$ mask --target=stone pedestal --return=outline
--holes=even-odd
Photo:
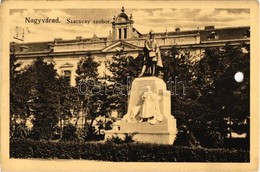
[[[160,123],[159,121],[152,125],[148,122],[130,121],[125,120],[121,120],[115,130],[106,131],[106,138],[108,138],[116,135],[121,138],[125,138],[125,134],[134,134],[133,139],[139,142],[151,143],[162,144],[173,144],[177,133],[176,120],[171,114],[171,106],[170,91],[166,90],[166,85],[162,79],[155,77],[143,77],[141,78],[137,78],[133,80],[129,97],[128,106],[128,111],[127,115],[129,115],[131,111],[135,107],[142,107],[143,102],[142,98],[141,98],[145,91],[147,86],[150,86],[152,92],[156,94],[160,97],[159,106],[162,116],[163,114],[163,119]]]

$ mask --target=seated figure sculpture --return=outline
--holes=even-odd
[[[160,122],[163,120],[163,116],[160,111],[159,102],[161,98],[160,97],[160,96],[152,92],[150,86],[146,86],[146,90],[145,91],[142,95],[141,97],[143,101],[144,102],[140,105],[137,105],[133,107],[130,111],[130,113],[125,115],[123,119],[124,120],[128,122],[138,122],[136,121],[142,122],[147,121],[151,124],[157,124],[155,123]]]

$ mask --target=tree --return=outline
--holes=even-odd
[[[136,77],[137,77],[141,70],[142,65],[141,67],[143,55],[143,53],[139,51],[139,55],[135,58],[129,55],[123,51],[118,51],[112,58],[112,60],[108,61],[108,66],[107,64],[108,69],[112,74],[112,76],[108,76],[108,80],[112,83],[110,89],[111,96],[109,97],[109,101],[113,103],[110,105],[112,109],[116,109],[119,113],[120,114],[125,115],[127,111],[128,92],[128,88],[131,87],[131,82],[135,76]]]
[[[207,116],[204,117],[207,129],[206,133],[201,130],[197,130],[197,138],[211,140],[210,145],[217,142],[221,143],[228,133],[231,133],[231,125],[228,126],[228,123],[232,122],[234,127],[237,126],[244,126],[242,127],[233,128],[233,131],[249,134],[249,124],[247,120],[250,116],[249,111],[249,59],[250,56],[248,47],[245,54],[240,47],[227,46],[223,48],[210,48],[206,49],[204,58],[199,61],[196,66],[197,70],[197,77],[195,82],[199,91],[200,97],[199,95],[198,103],[210,110]],[[245,80],[241,83],[237,83],[234,79],[234,74],[238,71],[242,71],[245,75]]]
[[[27,95],[27,101],[23,102],[28,106],[28,113],[34,115],[33,124],[33,131],[35,139],[52,139],[54,130],[57,125],[59,117],[59,113],[60,109],[59,107],[60,95],[60,84],[58,76],[53,64],[49,64],[43,61],[43,58],[37,58],[22,74],[21,80],[26,81],[26,86],[24,82],[19,82],[22,86],[25,95]]]
[[[77,121],[79,117],[80,107],[80,103],[77,90],[76,88],[70,86],[70,84],[67,80],[67,78],[61,76],[61,77],[58,78],[58,88],[57,92],[58,100],[58,107],[59,115],[58,113],[59,119],[59,128],[60,140],[63,136],[63,132],[64,128],[67,124],[66,123],[67,120],[72,118],[72,117],[76,116]],[[77,126],[77,122],[76,120],[76,125],[74,126]]]
[[[29,115],[28,110],[28,106],[26,106],[26,102],[28,98],[26,94],[29,90],[29,87],[26,86],[26,81],[22,79],[23,77],[23,71],[18,69],[21,67],[21,62],[19,62],[13,50],[11,50],[10,53],[10,137],[14,136],[18,136],[22,133],[26,133],[26,126],[24,125],[26,118]],[[21,122],[19,125],[16,120],[20,120]],[[23,136],[27,134],[23,134]]]
[[[76,79],[77,85],[78,90],[79,88],[79,97],[81,104],[81,111],[83,112],[85,119],[85,126],[84,126],[87,133],[87,138],[92,138],[94,133],[93,124],[94,121],[96,117],[102,114],[102,112],[100,112],[103,101],[99,97],[102,96],[102,85],[100,81],[99,80],[98,68],[100,65],[100,63],[96,62],[90,53],[87,53],[86,56],[82,57],[78,63],[77,69],[76,71],[77,75]],[[89,124],[88,120],[90,120]]]
[[[200,124],[194,124],[198,117],[198,113],[203,114],[204,112],[200,110],[199,106],[197,102],[198,96],[197,86],[194,84],[195,72],[195,68],[194,63],[191,59],[190,52],[184,49],[180,49],[179,47],[173,46],[170,50],[166,51],[162,51],[162,57],[164,69],[163,74],[163,79],[167,86],[167,89],[171,91],[171,114],[176,118],[177,122],[177,127],[179,132],[177,136],[177,139],[174,143],[178,145],[182,144],[189,145],[197,145],[200,143],[194,135],[195,129],[192,127]]]
[[[249,61],[250,53],[249,46],[245,45],[238,47],[228,46],[220,48],[209,48],[205,50],[205,54],[201,60],[193,62],[191,59],[190,52],[181,50],[177,47],[173,47],[170,51],[162,53],[164,64],[164,79],[166,83],[169,83],[169,78],[171,79],[177,76],[179,80],[173,80],[174,82],[173,86],[167,84],[169,90],[173,91],[171,99],[172,114],[177,118],[177,125],[180,132],[177,138],[183,140],[188,144],[200,143],[203,146],[222,146],[224,139],[231,130],[240,133],[245,133],[249,136]],[[241,83],[234,82],[234,74],[238,71],[242,71],[245,76],[245,80]],[[186,95],[182,94],[182,87],[177,83],[184,83]],[[232,121],[232,126],[227,123]],[[185,134],[188,138],[184,138]]]

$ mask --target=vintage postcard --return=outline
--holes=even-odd
[[[1,6],[2,42],[1,77],[1,166],[3,171],[130,171],[254,171],[258,170],[259,73],[259,12],[257,1],[59,1],[4,1]]]

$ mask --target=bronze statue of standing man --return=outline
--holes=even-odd
[[[143,61],[141,74],[138,76],[141,77],[146,73],[148,73],[148,76],[157,76],[158,74],[158,67],[163,67],[162,62],[159,46],[159,45],[155,39],[155,33],[152,29],[149,33],[149,37],[146,41],[145,39],[144,47],[143,52],[144,50],[144,57]]]

